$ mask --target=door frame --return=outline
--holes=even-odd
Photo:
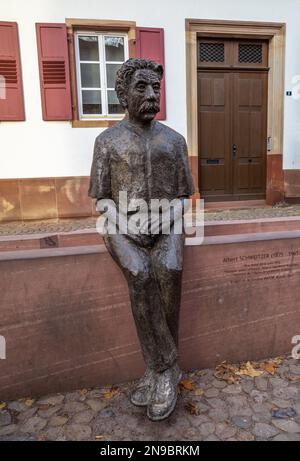
[[[196,19],[185,19],[186,50],[187,102],[187,140],[190,160],[196,191],[195,198],[199,198],[198,177],[198,142],[199,136],[198,132],[197,81],[197,36],[216,37],[262,39],[269,40],[268,55],[269,74],[268,79],[267,124],[267,137],[271,138],[271,145],[267,152],[266,173],[266,203],[272,205],[284,199],[283,150],[284,97],[285,49],[286,23],[280,23],[218,20]]]

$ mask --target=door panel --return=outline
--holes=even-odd
[[[267,124],[267,72],[239,72],[232,74],[233,82],[233,143],[237,145],[236,155],[233,159],[233,194],[264,194],[266,186],[266,144],[267,134],[266,130]]]
[[[200,168],[199,167],[201,190],[207,195],[221,194],[228,193],[230,186],[230,167],[229,163],[230,151],[230,81],[228,73],[219,72],[198,72],[198,121]]]

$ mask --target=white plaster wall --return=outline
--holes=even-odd
[[[76,129],[71,127],[70,122],[46,122],[42,120],[35,29],[35,22],[64,22],[67,17],[104,19],[135,20],[138,26],[165,28],[165,53],[167,104],[167,123],[186,136],[186,112],[185,33],[184,22],[185,18],[196,18],[242,20],[287,22],[286,77],[286,89],[290,89],[292,76],[300,73],[300,31],[299,27],[300,7],[300,0],[253,0],[251,2],[244,0],[73,0],[0,0],[0,20],[18,22],[20,43],[26,116],[26,122],[0,122],[0,178],[13,178],[89,175],[94,139],[101,129],[97,128]],[[300,100],[285,96],[285,123],[284,168],[300,168]]]

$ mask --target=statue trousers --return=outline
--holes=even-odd
[[[148,367],[160,373],[173,365],[178,360],[178,334],[181,292],[181,284],[183,261],[184,234],[174,234],[171,229],[171,234],[167,235],[161,234],[154,236],[152,246],[141,246],[136,243],[127,235],[117,234],[113,235],[107,234],[103,236],[108,251],[124,273],[128,284],[132,310],[133,315],[145,362]]]

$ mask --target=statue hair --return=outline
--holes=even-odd
[[[127,106],[126,99],[127,86],[128,87],[131,81],[133,75],[137,70],[148,69],[154,71],[158,76],[161,81],[163,74],[163,69],[162,65],[158,64],[154,61],[141,58],[131,58],[124,62],[118,71],[115,86],[116,93],[120,103],[125,110]]]

